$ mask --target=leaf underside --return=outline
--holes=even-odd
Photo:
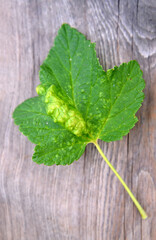
[[[142,91],[145,87],[145,83],[142,77],[142,72],[138,63],[134,60],[108,70],[105,72],[97,59],[95,49],[95,44],[86,39],[85,36],[67,24],[63,24],[60,29],[54,43],[47,57],[41,66],[39,74],[41,84],[39,96],[27,100],[18,106],[14,111],[13,116],[15,124],[20,125],[19,129],[31,142],[36,143],[35,152],[32,158],[37,164],[54,165],[52,164],[62,165],[71,164],[74,160],[78,160],[83,153],[88,142],[94,142],[98,139],[108,142],[119,140],[133,128],[138,119],[135,114],[140,107],[145,95]],[[56,89],[54,93],[52,89]]]

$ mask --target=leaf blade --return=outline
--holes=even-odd
[[[141,91],[145,88],[145,83],[142,77],[142,72],[139,65],[137,61],[133,60],[126,64],[126,63],[123,64],[118,67],[120,68],[115,68],[115,70],[111,70],[111,73],[110,78],[112,78],[112,74],[114,74],[113,79],[114,77],[114,81],[112,81],[112,85],[119,83],[119,77],[118,72],[122,71],[124,73],[122,77],[124,79],[118,95],[114,92],[112,95],[116,97],[114,101],[113,100],[108,114],[104,122],[103,127],[99,135],[99,138],[105,141],[113,141],[122,139],[122,137],[128,133],[130,129],[134,127],[134,126],[137,121],[135,114],[138,110],[139,109],[144,98],[144,93]],[[119,129],[118,130],[122,129],[121,133],[115,134],[115,129]],[[113,130],[114,128],[114,137],[112,136]],[[137,72],[136,76],[133,72]],[[110,133],[111,131],[111,136],[109,135]]]
[[[86,145],[90,142],[94,142],[99,138],[104,141],[108,142],[122,139],[123,136],[127,134],[137,121],[135,114],[140,107],[144,97],[143,90],[145,86],[139,64],[134,60],[108,70],[106,73],[102,68],[96,56],[95,48],[95,44],[86,39],[85,36],[67,24],[63,24],[47,57],[40,68],[40,79],[41,85],[37,91],[40,96],[27,100],[16,108],[13,117],[16,125],[21,125],[19,129],[31,141],[37,145],[33,156],[33,160],[38,163],[44,163],[45,165],[58,164],[69,164],[79,157],[84,151]],[[67,138],[70,145],[65,145]],[[71,157],[67,152],[72,152]]]
[[[70,145],[66,145],[66,144],[60,147],[59,147],[63,142],[66,143],[66,138],[63,138],[61,142],[57,142],[56,144],[53,142],[48,143],[50,144],[38,145],[35,147],[35,151],[32,158],[35,163],[40,164],[44,163],[44,165],[50,166],[54,164],[59,165],[69,165],[80,158],[83,153],[84,153],[86,145],[84,142],[71,143]]]
[[[78,157],[84,152],[86,144],[83,139],[79,138],[60,125],[61,124],[54,123],[53,119],[47,114],[44,103],[41,97],[34,97],[27,100],[18,106],[14,111],[13,116],[15,124],[20,126],[20,130],[24,135],[28,137],[29,140],[37,145],[35,148],[35,152],[33,156],[33,160],[37,163],[42,163],[46,165],[58,164],[60,161],[60,159],[57,159],[56,156],[57,155],[61,157],[60,152],[61,154],[61,143],[62,145],[62,152],[65,147],[68,154],[64,153],[63,160],[61,161],[61,165],[70,164]],[[58,152],[54,157],[52,153],[49,157],[46,157],[48,151],[47,146],[52,148],[56,148],[55,153],[57,152],[58,144],[60,148]],[[42,157],[37,154],[39,151],[41,156],[41,149],[46,149],[45,158],[40,158]],[[73,151],[73,150],[75,150],[75,155]]]
[[[40,77],[41,83],[45,83],[46,81],[43,76],[45,74],[44,67],[46,66],[51,69],[51,72],[55,71],[55,75],[57,79],[58,83],[52,80],[51,83],[55,85],[62,90],[62,93],[69,97],[73,101],[73,105],[80,111],[86,120],[86,115],[88,107],[88,96],[90,96],[90,90],[92,85],[94,85],[97,80],[97,78],[103,76],[104,72],[96,56],[95,48],[95,44],[86,39],[84,35],[78,32],[76,29],[72,28],[67,24],[63,24],[59,31],[57,36],[55,40],[55,43],[53,47],[50,51],[46,59],[41,67],[40,73]],[[63,59],[64,66],[62,70],[62,62],[58,62],[56,56],[56,52],[59,59]],[[64,44],[63,47],[60,43],[62,40]]]

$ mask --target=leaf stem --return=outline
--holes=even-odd
[[[130,190],[126,184],[115,169],[104,154],[101,149],[98,143],[97,142],[93,142],[95,145],[97,149],[103,158],[109,166],[111,169],[115,174],[124,187],[125,189],[126,190],[133,201],[141,215],[142,219],[146,219],[148,217],[146,213],[139,203],[136,199],[133,194]]]

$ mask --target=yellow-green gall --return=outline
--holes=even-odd
[[[59,90],[53,85],[51,85],[48,89],[45,95],[45,99],[47,114],[51,116],[53,118],[54,122],[57,122],[63,124],[66,128],[67,129],[75,134],[75,135],[80,136],[85,133],[87,132],[86,129],[86,124],[84,120],[77,109],[76,109],[72,106],[66,103],[63,99],[63,96],[61,99],[61,93],[57,91]]]
[[[41,84],[36,87],[36,91],[38,95],[45,95],[46,91],[45,87]]]

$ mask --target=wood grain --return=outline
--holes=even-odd
[[[156,234],[156,96],[156,0],[109,0],[105,1],[97,0],[37,0],[0,0],[0,141],[0,240],[141,240],[156,240]],[[51,46],[59,28],[63,22],[67,22],[81,31],[92,41],[96,43],[97,54],[105,70],[126,61],[137,59],[141,66],[146,84],[145,93],[146,97],[142,107],[137,114],[139,121],[129,135],[125,137],[120,141],[109,143],[100,142],[101,147],[108,158],[132,190],[149,215],[148,219],[142,221],[138,212],[127,194],[115,176],[102,159],[93,145],[89,144],[80,160],[69,166],[55,166],[49,167],[37,165],[31,161],[34,146],[20,133],[14,124],[11,116],[15,107],[24,100],[35,95],[35,88],[39,83],[38,71],[40,65],[46,56]]]

